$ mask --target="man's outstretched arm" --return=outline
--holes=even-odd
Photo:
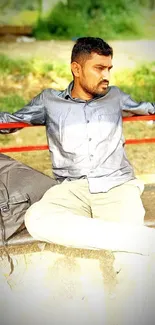
[[[121,102],[121,107],[122,111],[128,113],[132,115],[148,115],[155,114],[155,103],[145,102],[146,101],[141,102],[137,102],[130,97],[131,96],[127,94],[121,91],[120,90],[121,99],[120,104]]]
[[[20,122],[24,122],[33,125],[44,125],[45,123],[45,115],[44,96],[44,91],[43,91],[35,97],[26,105],[23,108],[12,114],[5,112],[0,112],[0,123]],[[3,134],[10,133],[14,132],[18,130],[18,128],[16,129],[1,129],[0,132],[1,133]]]

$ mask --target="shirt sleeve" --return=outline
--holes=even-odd
[[[155,114],[155,103],[146,102],[142,101],[143,102],[137,102],[130,97],[131,96],[121,91],[121,108],[124,114],[123,114],[124,116],[126,112],[128,116],[129,115],[146,115]]]
[[[23,108],[12,114],[5,112],[0,112],[0,123],[20,122],[24,122],[33,125],[45,125],[45,116],[44,97],[44,91],[43,91],[35,97],[26,105]],[[0,133],[4,134],[5,133],[10,133],[14,132],[18,130],[18,128],[14,129],[2,129],[1,128]]]

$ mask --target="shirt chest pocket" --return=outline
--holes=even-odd
[[[114,137],[119,123],[120,117],[119,113],[106,113],[98,116],[99,126],[99,133],[102,139],[104,140],[108,139],[112,139]]]

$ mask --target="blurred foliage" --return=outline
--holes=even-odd
[[[8,109],[14,111],[21,107],[33,97],[44,89],[47,88],[63,89],[67,87],[68,83],[72,78],[71,72],[68,65],[60,63],[56,61],[51,63],[51,60],[45,60],[34,58],[30,60],[20,59],[12,59],[5,55],[0,54],[0,59],[1,63],[0,68],[0,110],[4,111]]]
[[[39,21],[38,24],[34,30],[34,36],[38,38],[40,38],[40,33],[42,37],[42,35],[43,31],[47,32],[51,39],[51,34],[53,38],[65,38],[67,39],[72,37],[75,35],[77,36],[86,34],[88,27],[88,25],[86,17],[83,13],[77,10],[75,11],[69,9],[65,4],[60,2],[55,7],[46,19]]]
[[[46,0],[24,0],[25,1],[19,0],[1,0],[0,3],[0,24],[6,25],[31,25],[35,24],[42,14],[43,8],[43,4]],[[48,1],[50,1],[51,0],[47,0]]]
[[[22,77],[23,77],[31,73],[32,74],[36,76],[46,76],[49,72],[53,71],[57,71],[60,77],[68,78],[70,76],[70,72],[68,70],[68,66],[65,64],[61,64],[57,62],[52,62],[49,60],[44,60],[36,58],[28,59],[30,60],[20,59],[12,59],[6,55],[2,54],[0,54],[0,63],[1,61],[0,68],[0,77],[5,76],[12,75],[16,78],[21,76]]]
[[[133,70],[131,69],[127,69],[123,70],[123,73],[116,73],[115,78],[115,84],[116,84],[124,91],[132,95],[133,98],[138,101],[144,101],[155,102],[155,62],[153,62],[146,64],[146,63],[140,66]]]
[[[25,61],[21,59],[17,60],[18,59],[11,59],[5,55],[1,54],[0,55],[0,63],[1,61],[0,68],[0,75],[17,74],[20,72],[23,75],[27,74],[31,69],[30,61]]]
[[[63,3],[65,3],[68,8],[75,11],[77,10],[82,12],[86,12],[90,14],[95,10],[105,10],[111,8],[112,8],[112,12],[114,9],[118,10],[127,9],[127,11],[129,7],[134,9],[134,5],[143,6],[147,8],[153,9],[155,6],[155,1],[153,0],[111,0],[109,4],[109,0],[88,0],[84,2],[81,0],[64,0]],[[46,4],[47,7],[51,7],[52,8],[54,4],[60,2],[57,0],[24,0],[1,0],[0,3],[0,9],[1,11],[16,10],[37,10],[42,11]]]
[[[33,0],[35,1],[27,0],[24,1],[20,0],[0,0],[0,9],[1,13],[0,18],[0,23],[6,24],[27,25],[33,25],[33,36],[40,40],[61,39],[75,39],[82,36],[100,36],[106,39],[134,39],[146,37],[150,38],[154,38],[155,34],[154,18],[152,18],[152,25],[150,25],[149,17],[145,11],[151,12],[155,7],[155,0],[89,0],[85,1],[81,0],[51,0]],[[5,17],[4,13],[8,13]]]
[[[13,11],[20,10],[25,10],[23,9],[33,10],[38,9],[38,4],[39,0],[24,0],[26,1],[18,0],[1,0],[0,3],[0,10],[4,12],[10,10],[15,10]]]
[[[143,25],[142,23],[143,33],[143,37],[144,39],[148,39],[150,38],[155,39],[155,10],[151,10],[151,11],[145,8],[145,9],[142,10],[142,17]]]
[[[118,39],[132,37],[141,37],[143,33],[142,22],[142,5],[148,8],[149,4],[146,0],[141,1],[139,0],[111,0],[109,4],[109,0],[88,0],[84,2],[81,0],[69,0],[64,3],[63,1],[58,2],[45,18],[40,19],[34,28],[34,36],[38,39],[48,39],[52,38],[65,39],[72,39],[83,36],[99,36],[99,35],[105,39]]]
[[[6,96],[0,97],[0,103],[1,111],[2,111],[4,107],[4,110],[7,109],[12,112],[14,112],[19,109],[23,107],[25,104],[25,99],[17,94],[11,93],[10,93]]]
[[[10,25],[19,25],[17,26],[24,25],[29,25],[31,26],[35,24],[38,20],[39,14],[37,10],[32,10],[34,11],[28,10],[24,10],[20,11],[11,16],[10,20],[9,18]]]
[[[60,63],[41,60],[34,58],[31,60],[22,59],[24,60],[14,59],[15,60],[9,58],[5,55],[0,55],[0,59],[1,63],[0,68],[0,82],[1,86],[0,95],[0,102],[1,110],[5,109],[6,107],[11,111],[15,110],[23,106],[25,102],[33,97],[43,89],[50,87],[60,89],[64,89],[72,79],[72,76],[70,70],[70,66]],[[113,83],[132,96],[136,101],[146,101],[155,102],[155,62],[142,64],[135,69],[123,69],[123,71],[116,72],[114,76],[114,81]]]

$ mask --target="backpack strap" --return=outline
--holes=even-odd
[[[9,208],[8,203],[9,199],[7,190],[3,182],[0,179],[0,223],[2,235],[2,242],[4,246],[6,244],[5,235],[5,230],[2,214],[2,212],[4,212],[8,211]]]
[[[0,179],[0,211],[4,211],[5,212],[9,210],[9,204],[8,206],[9,199],[8,192],[5,185],[4,184]]]
[[[0,223],[2,239],[2,243],[4,247],[5,252],[7,256],[9,264],[10,264],[10,275],[11,275],[14,269],[13,261],[8,252],[6,246],[7,244],[5,236],[5,228],[2,215],[2,212],[7,212],[9,210],[9,206],[8,203],[9,199],[8,192],[3,182],[0,179]]]

